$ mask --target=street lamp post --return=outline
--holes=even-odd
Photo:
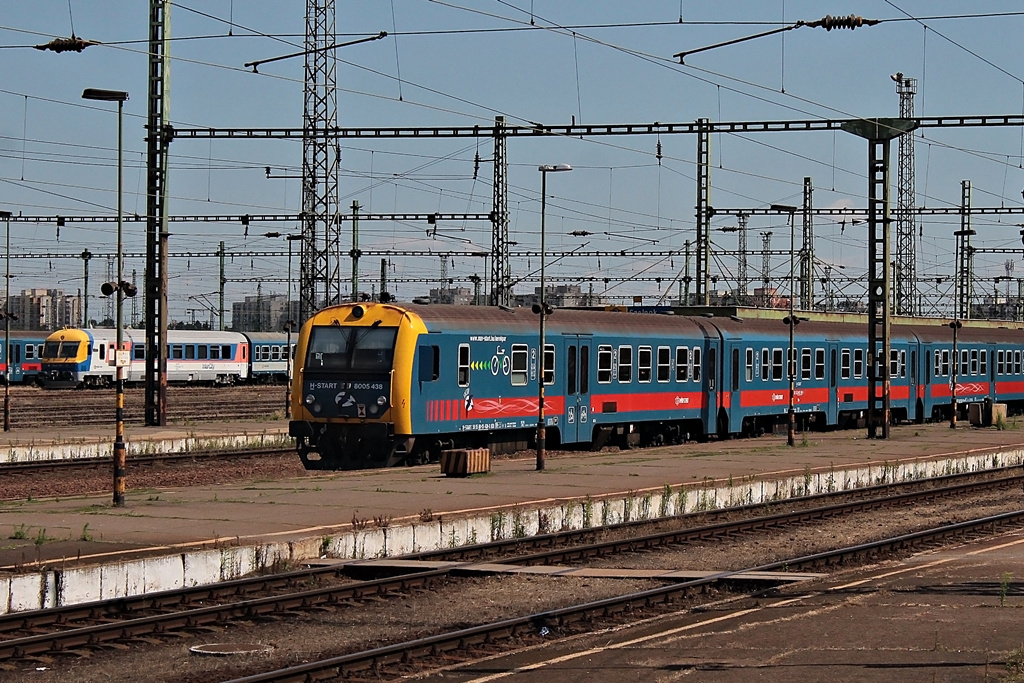
[[[545,257],[545,249],[546,179],[547,174],[552,172],[572,171],[570,164],[540,165],[537,170],[542,174],[541,212],[540,235],[540,287],[539,304],[534,307],[534,312],[539,315],[539,347],[538,370],[538,413],[536,457],[536,471],[544,470],[545,466],[546,432],[545,415],[545,371],[546,367],[545,358],[545,322],[550,310],[546,302]]]
[[[11,359],[9,337],[10,339],[10,323],[12,316],[10,309],[9,287],[10,281],[10,219],[13,214],[9,211],[0,211],[0,216],[5,220],[6,228],[5,275],[5,303],[3,316],[5,323],[4,348],[3,352],[5,361],[4,390],[3,419],[3,430],[6,432],[11,430],[10,411],[10,387]]]
[[[951,391],[951,405],[950,428],[956,430],[957,422],[957,392],[958,370],[959,357],[958,356],[958,331],[962,326],[961,321],[955,319],[947,325],[952,329],[953,336],[952,341],[952,367],[950,387]]]
[[[123,281],[123,104],[130,96],[126,91],[120,91],[88,88],[83,91],[82,97],[87,100],[117,102],[118,108],[117,215],[117,264],[116,283],[104,283],[102,290],[107,295],[114,294],[116,298],[116,336],[115,369],[116,384],[115,437],[113,456],[114,483],[113,502],[114,506],[123,506],[125,502],[126,478],[126,455],[124,439],[124,368],[130,361],[127,353],[123,347],[123,295],[135,296],[135,286]]]

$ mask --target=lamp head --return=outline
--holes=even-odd
[[[571,165],[563,163],[562,164],[546,165],[540,165],[538,169],[541,173],[570,171],[573,170]]]
[[[121,103],[130,98],[128,92],[93,88],[87,88],[83,91],[82,98],[87,100],[102,101],[113,101]]]

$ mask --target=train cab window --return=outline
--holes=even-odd
[[[313,327],[309,334],[305,367],[312,369],[321,369],[341,371],[356,370],[379,372],[387,372],[392,369],[397,333],[397,327],[371,326],[367,327],[325,325]],[[227,352],[226,359],[230,357],[230,346],[226,345],[221,350]]]
[[[745,354],[745,378],[746,382],[752,382],[754,375],[754,350],[751,348],[747,348]]]
[[[612,370],[612,346],[602,345],[598,347],[597,370],[597,381],[602,384],[611,382]]]
[[[514,386],[522,386],[528,384],[528,365],[529,347],[525,344],[513,344],[511,350],[511,384]]]
[[[692,378],[694,382],[701,382],[701,347],[694,347],[692,351]]]
[[[854,378],[859,379],[864,376],[864,349],[858,348],[854,350],[854,362],[853,366],[854,374]]]
[[[690,364],[689,349],[685,347],[676,347],[676,382],[685,382],[689,381],[690,369]]]
[[[988,375],[987,353],[987,349],[983,349],[979,351],[980,355],[980,374],[984,376]]]
[[[970,352],[970,374],[977,375],[979,371],[979,358],[977,349],[972,349]]]
[[[554,384],[555,361],[555,346],[547,343],[544,348],[544,382],[546,385],[550,385]]]
[[[440,355],[438,346],[430,345],[419,346],[418,353],[418,378],[419,382],[429,382],[436,381],[440,375]]]
[[[651,347],[639,347],[637,353],[637,374],[638,382],[645,383],[650,383],[652,379],[652,362],[653,360]]]
[[[619,383],[630,383],[632,380],[632,346],[620,346],[618,349],[618,366],[617,379]]]
[[[196,354],[195,345],[189,344],[184,347],[185,351],[185,359],[191,360],[195,360]]]
[[[783,349],[779,348],[772,349],[772,380],[783,380]]]
[[[825,380],[825,349],[820,348],[815,350],[815,380]]]
[[[761,355],[761,381],[768,381],[770,376],[771,363],[770,360],[770,350],[763,347]]]
[[[470,378],[470,348],[468,344],[460,344],[458,348],[458,386],[464,387],[469,386]]]
[[[671,351],[670,347],[658,347],[657,354],[657,382],[668,382],[671,378]]]
[[[963,376],[968,375],[969,371],[969,353],[967,349],[961,349],[960,354],[960,363],[959,374]]]
[[[807,380],[811,379],[812,373],[812,353],[811,349],[803,349],[801,352],[801,380]]]
[[[849,349],[842,349],[841,354],[841,373],[840,375],[841,379],[850,379],[851,375],[851,355]]]

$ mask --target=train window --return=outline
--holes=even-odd
[[[830,380],[829,385],[834,388],[837,383],[837,374],[838,370],[837,355],[837,349],[831,349]]]
[[[671,351],[670,347],[658,347],[657,372],[657,382],[668,382],[671,378]]]
[[[676,382],[685,382],[689,380],[690,371],[689,370],[689,349],[685,347],[676,347]]]
[[[195,345],[189,344],[184,347],[185,353],[185,359],[194,360],[196,357]]]
[[[859,379],[864,376],[864,349],[858,348],[854,350],[854,357],[853,370],[854,378]]]
[[[801,380],[807,380],[811,379],[812,373],[812,353],[811,349],[803,349],[801,352]]]
[[[734,347],[732,355],[732,370],[731,387],[723,387],[723,389],[727,389],[738,390],[740,387],[740,349]]]
[[[997,356],[996,371],[997,375],[1002,375],[1004,372],[1004,351],[1000,349],[1001,350],[997,350]]]
[[[890,349],[889,370],[889,377],[891,378],[899,376],[899,351],[896,349]]]
[[[222,355],[222,359],[233,360],[234,356],[233,351],[233,347],[230,345],[222,345],[222,349],[221,351]]]
[[[694,347],[692,351],[692,378],[694,382],[701,382],[701,347]]]
[[[1021,354],[1020,350],[1014,350],[1014,373],[1019,375],[1021,372]]]
[[[172,345],[172,358],[178,360],[183,359],[183,346],[178,344],[174,344],[176,345]]]
[[[980,352],[980,374],[984,376],[988,376],[987,357],[987,349],[981,349]]]
[[[900,350],[899,355],[899,376],[902,378],[906,377],[906,350]]]
[[[204,344],[200,344],[197,348],[197,356],[199,360],[204,360],[208,359],[209,353],[209,346]]]
[[[779,348],[772,349],[772,380],[783,380],[783,349]]]
[[[574,345],[569,345],[567,349],[567,388],[566,392],[570,395],[576,394],[577,378],[577,347]]]
[[[970,352],[970,374],[974,375],[978,374],[979,367],[978,360],[978,350],[973,348]]]
[[[850,379],[851,375],[851,355],[849,349],[842,349],[841,354],[841,379]]]
[[[105,344],[99,344],[98,347],[98,356],[101,360],[105,359],[105,351],[106,347]]]
[[[768,381],[769,379],[771,365],[769,357],[770,353],[769,349],[763,347],[761,355],[761,381]]]
[[[133,359],[138,360],[145,360],[145,344],[139,343],[133,346]]]
[[[544,350],[544,382],[546,385],[550,385],[554,383],[555,360],[555,349],[554,345],[546,344]]]
[[[969,372],[969,353],[967,349],[960,349],[960,365],[959,374],[962,376],[966,376]]]
[[[943,349],[941,352],[941,358],[940,367],[942,376],[948,376],[950,373],[950,351],[947,349]]]
[[[419,382],[430,382],[435,381],[439,378],[440,370],[440,361],[439,346],[425,345],[419,347],[418,351],[419,355],[418,378]],[[319,360],[330,361],[326,351],[321,353],[321,356],[309,356],[314,360]]]
[[[745,378],[747,382],[753,381],[754,373],[754,350],[751,348],[747,348],[745,355]]]
[[[587,394],[589,391],[589,346],[581,346],[580,350],[579,367],[580,389],[580,394]]]
[[[939,349],[934,351],[933,374],[937,377],[942,376],[941,369],[940,353]]]
[[[511,384],[515,386],[522,386],[527,384],[528,380],[528,361],[529,347],[525,344],[513,344],[511,351]]]
[[[468,344],[460,344],[458,348],[458,386],[465,387],[469,386],[470,378],[470,348]]]
[[[284,350],[283,346],[275,345],[271,347],[271,361],[280,361],[282,358]]]
[[[620,346],[618,349],[618,365],[617,380],[621,383],[630,383],[632,379],[632,346]]]
[[[35,355],[35,345],[31,344],[25,344],[25,359],[27,360],[34,359]]]
[[[209,356],[211,360],[220,360],[220,345],[211,345],[209,350],[211,351]]]
[[[639,382],[644,383],[650,383],[652,379],[652,364],[653,360],[651,347],[639,347],[637,354],[637,377]]]
[[[821,348],[815,350],[815,379],[820,380],[825,379],[825,349]]]
[[[610,383],[612,374],[612,346],[602,345],[598,347],[598,359],[597,379],[598,383]]]

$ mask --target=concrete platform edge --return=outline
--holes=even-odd
[[[256,537],[210,539],[182,545],[143,549],[149,556],[107,562],[102,555],[74,559],[74,567],[54,561],[38,567],[0,567],[0,613],[48,608],[219,582],[261,571],[286,569],[310,560],[327,558],[362,559],[390,557],[409,553],[635,520],[645,520],[742,505],[763,503],[834,491],[847,490],[888,482],[909,481],[950,474],[975,472],[1024,463],[1024,449],[1015,447],[859,465],[848,468],[760,475],[740,482],[709,480],[698,483],[580,496],[569,499],[527,501],[499,508],[455,511],[420,517],[312,528],[306,531]],[[152,557],[154,551],[166,552]]]

